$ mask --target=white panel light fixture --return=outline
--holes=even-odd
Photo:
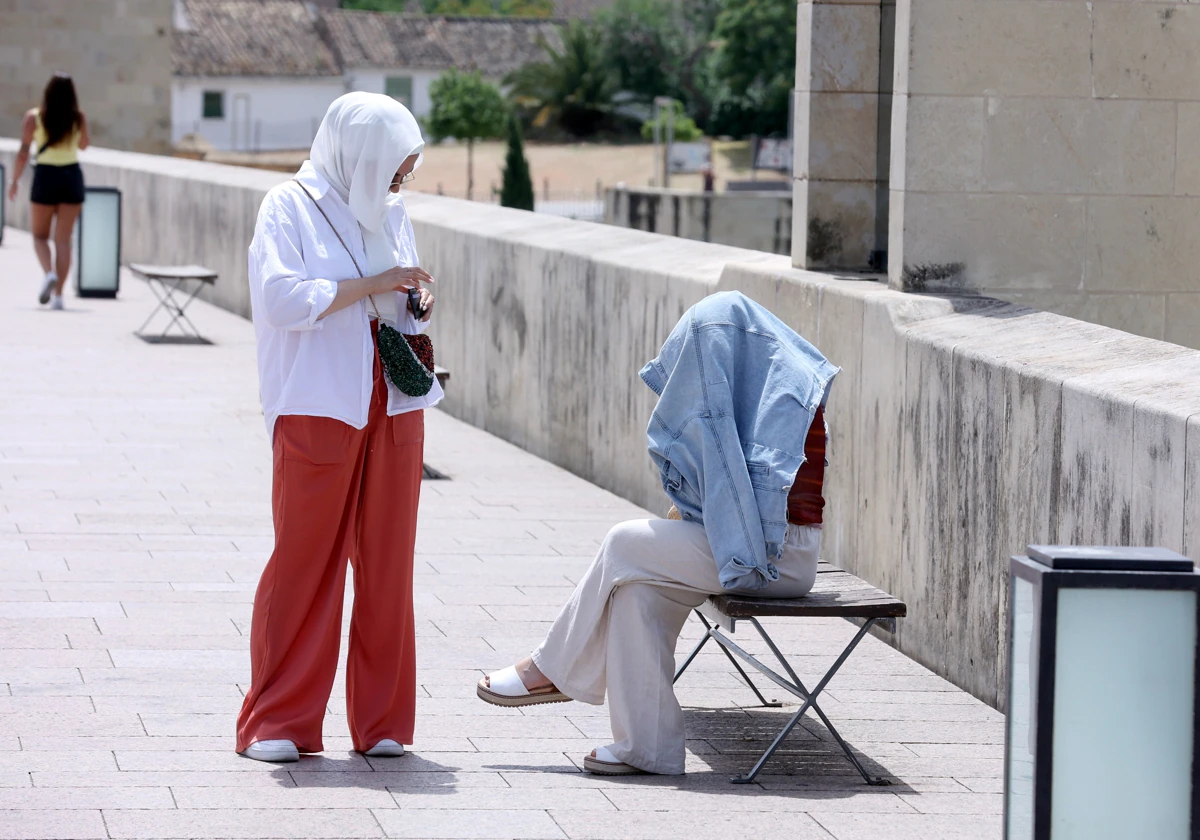
[[[86,187],[85,199],[75,233],[76,248],[75,269],[76,290],[78,297],[94,297],[115,298],[119,289],[120,249],[121,245],[121,192],[113,187]]]
[[[1200,731],[1197,679],[1200,674],[1200,573],[1191,560],[1163,548],[1029,546],[1027,555],[1010,558],[1009,677],[1004,821],[1006,840],[1192,840],[1200,836],[1200,786],[1197,779]]]

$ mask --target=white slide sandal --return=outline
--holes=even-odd
[[[585,756],[583,762],[585,770],[597,775],[615,776],[636,775],[644,774],[646,771],[620,761],[615,757],[607,747],[597,747],[594,751],[594,755]]]
[[[477,697],[494,705],[512,708],[539,704],[567,702],[571,699],[554,687],[550,686],[531,691],[526,688],[513,665],[479,680],[477,687]]]

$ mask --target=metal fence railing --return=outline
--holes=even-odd
[[[598,222],[603,220],[604,214],[604,200],[580,195],[562,195],[556,196],[552,193],[552,197],[548,199],[535,199],[535,212],[543,213],[573,219]]]

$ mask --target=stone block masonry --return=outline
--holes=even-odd
[[[886,127],[890,106],[890,78],[884,78],[882,59],[890,58],[890,32],[894,27],[895,3],[854,0],[803,0],[798,4],[796,89],[794,103],[794,175],[793,262],[799,268],[865,268],[872,265],[881,246],[887,218],[886,192],[889,142]]]
[[[173,0],[0,0],[0,136],[18,136],[24,112],[40,103],[43,88],[53,72],[67,72],[73,76],[83,110],[88,114],[92,142],[100,146],[146,152],[167,152],[170,147],[171,35],[173,12]]]
[[[877,283],[794,269],[786,257],[430,196],[412,195],[407,199],[424,265],[438,278],[439,315],[433,333],[439,360],[454,373],[445,406],[448,412],[661,515],[668,506],[645,454],[645,429],[654,397],[635,375],[688,307],[715,290],[738,289],[769,307],[844,369],[832,391],[825,557],[907,601],[911,610],[896,640],[902,651],[995,706],[1003,702],[1007,557],[1032,541],[1166,546],[1200,558],[1200,352],[988,298],[911,294]],[[212,301],[242,315],[249,314],[245,255],[262,195],[286,175],[169,158],[96,150],[84,155],[88,180],[122,187],[126,211],[124,254],[127,261],[201,263],[221,271]],[[1063,224],[1091,224],[1082,213],[1071,215],[1079,196],[1045,196],[1038,212]],[[11,223],[27,225],[27,202],[12,207]],[[0,162],[10,162],[16,143],[0,139]],[[969,217],[955,222],[968,231],[987,222]],[[1038,246],[1013,234],[1013,248]]]
[[[1200,347],[1200,262],[1194,253],[1200,210],[1200,76],[1194,72],[1200,35],[1200,7],[1187,2],[1132,3],[1109,0],[898,0],[891,140],[889,272],[894,289],[991,295],[1193,347]]]

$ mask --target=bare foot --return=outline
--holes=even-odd
[[[554,688],[553,683],[543,675],[534,663],[531,657],[527,657],[514,665],[515,669],[525,688],[530,692],[545,688]],[[490,675],[484,678],[486,684],[490,689]]]

